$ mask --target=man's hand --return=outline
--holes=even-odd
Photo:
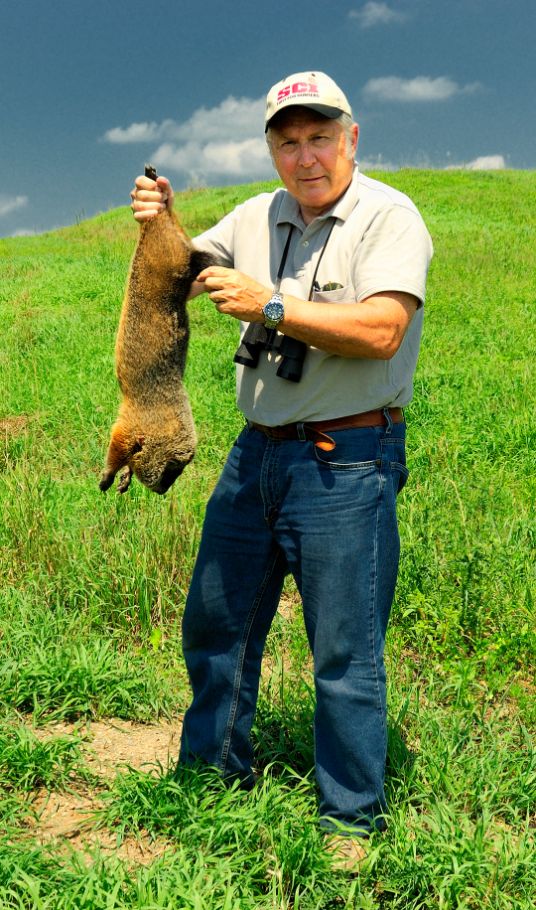
[[[200,273],[197,277],[196,282],[203,282],[204,289],[219,311],[240,320],[248,322],[264,322],[264,316],[261,310],[272,296],[272,291],[246,275],[234,269],[216,266],[211,266]]]
[[[168,208],[171,212],[173,205],[173,190],[168,179],[160,176],[155,181],[142,175],[136,178],[134,188],[130,194],[132,201],[131,208],[134,214],[134,218],[140,223],[150,220]]]

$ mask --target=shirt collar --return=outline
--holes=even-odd
[[[345,192],[330,210],[319,216],[315,221],[321,221],[330,218],[335,218],[345,222],[350,215],[359,200],[359,170],[356,162],[349,186]],[[283,194],[277,218],[276,224],[292,224],[303,230],[304,224],[297,201],[286,189]]]

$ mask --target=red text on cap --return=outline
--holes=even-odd
[[[287,85],[279,91],[277,99],[278,103],[291,95],[309,93],[314,93],[318,94],[318,88],[316,84],[304,82],[295,82],[297,83]]]

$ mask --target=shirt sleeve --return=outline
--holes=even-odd
[[[424,303],[427,272],[433,253],[432,241],[418,210],[395,204],[379,211],[370,223],[355,251],[352,261],[353,280],[357,301],[382,292],[391,291],[410,293]]]

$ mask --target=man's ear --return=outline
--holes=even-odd
[[[359,127],[357,123],[354,123],[352,127],[353,151],[353,156],[355,157],[358,145],[359,133]]]

